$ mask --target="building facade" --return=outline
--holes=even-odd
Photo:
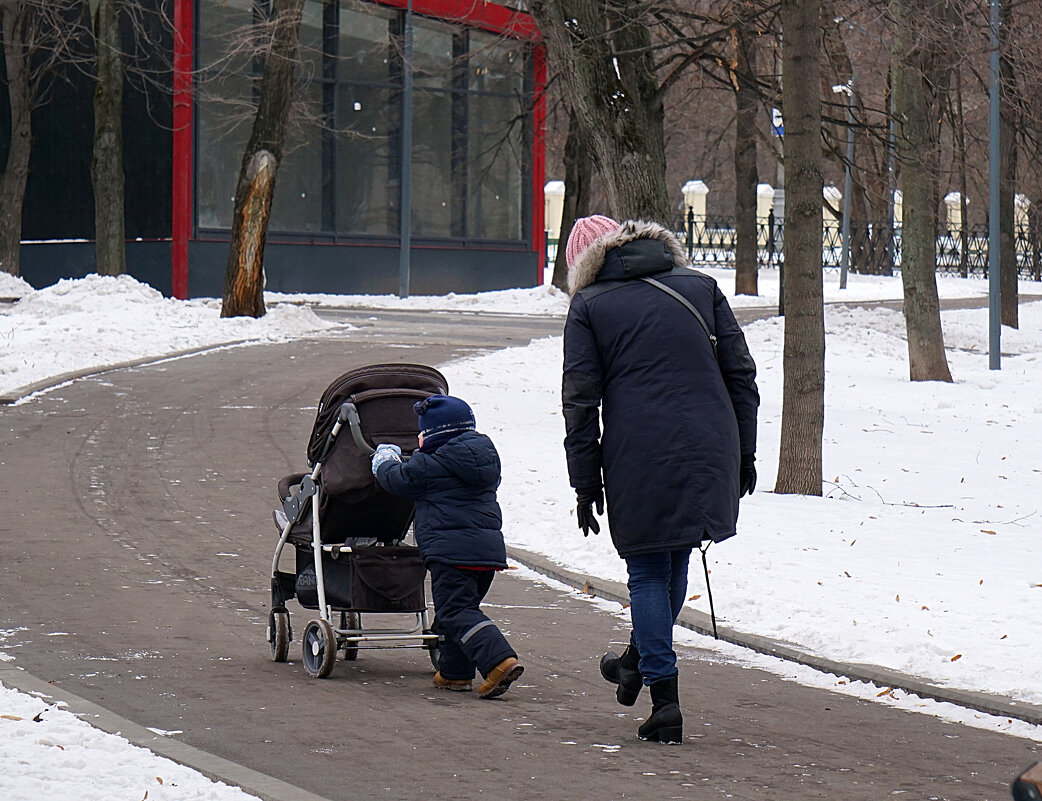
[[[543,219],[543,87],[546,55],[530,16],[498,4],[465,0],[306,0],[301,29],[295,107],[277,180],[265,254],[266,288],[281,292],[394,293],[400,290],[403,168],[410,174],[408,289],[411,294],[470,292],[538,284],[545,258]],[[264,15],[263,0],[164,0],[174,24],[161,43],[172,55],[171,93],[128,85],[124,139],[126,144],[128,271],[175,297],[221,295],[236,181],[250,127],[260,64],[244,33]],[[60,200],[58,214],[43,211],[69,190],[89,196],[90,94],[67,92],[82,130],[74,137],[62,128],[71,111],[41,107],[34,125],[38,146],[28,192],[21,274],[34,285],[93,271],[92,210]],[[412,91],[407,93],[403,53],[407,20],[412,23]],[[411,149],[403,155],[403,109],[411,93]],[[60,158],[61,142],[74,140],[86,144]]]

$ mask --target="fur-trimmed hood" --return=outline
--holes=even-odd
[[[658,223],[638,220],[628,220],[621,223],[618,230],[597,239],[586,248],[568,270],[568,285],[570,295],[574,295],[595,281],[603,266],[609,251],[637,240],[645,239],[663,242],[672,261],[672,266],[679,267],[687,266],[689,262],[682,245],[675,235]],[[663,265],[662,270],[672,269],[668,263]]]

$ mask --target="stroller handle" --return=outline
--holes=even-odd
[[[362,434],[358,412],[354,404],[349,401],[343,403],[340,408],[338,416],[338,423],[341,424],[347,422],[350,428],[352,437],[357,446],[365,453],[370,455],[376,451],[366,442]]]

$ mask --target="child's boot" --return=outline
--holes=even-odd
[[[638,729],[638,735],[640,739],[672,744],[681,743],[683,739],[683,720],[679,705],[678,686],[678,678],[676,676],[661,680],[649,685],[653,704],[652,713]]]
[[[436,672],[434,676],[433,682],[436,687],[447,690],[459,692],[470,692],[472,689],[472,680],[464,679],[447,679],[441,676],[440,672]]]
[[[484,699],[496,697],[506,692],[512,682],[520,677],[524,669],[515,657],[508,657],[493,668],[486,676],[478,691],[480,697]]]
[[[643,680],[638,668],[639,660],[639,654],[635,646],[631,642],[620,657],[611,652],[605,653],[600,662],[600,672],[604,679],[618,686],[616,694],[619,703],[626,706],[631,706],[635,704],[643,684]]]

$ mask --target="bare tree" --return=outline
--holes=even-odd
[[[592,161],[589,151],[583,146],[578,124],[573,115],[569,113],[568,133],[564,148],[563,163],[565,174],[565,188],[557,249],[552,279],[552,284],[560,289],[567,289],[566,242],[576,219],[588,215],[590,211],[589,195],[592,172]]]
[[[822,495],[822,439],[824,419],[825,351],[822,272],[822,203],[820,67],[821,32],[819,0],[781,0],[782,33],[784,141],[786,176],[784,385],[778,474],[775,493]]]
[[[93,37],[95,47],[96,71],[94,98],[94,133],[91,174],[95,203],[95,229],[97,272],[102,275],[120,275],[126,272],[125,239],[125,178],[123,164],[123,56],[120,32],[120,12],[123,0],[90,0]]]
[[[304,0],[273,0],[270,17],[267,23],[269,47],[263,55],[263,67],[257,108],[251,132],[242,161],[235,195],[233,219],[222,301],[221,317],[244,316],[262,317],[265,313],[263,258],[275,182],[284,151],[286,127],[293,95],[299,31]]]
[[[9,107],[10,131],[6,162],[0,171],[0,270],[19,276],[22,216],[32,145],[32,112],[46,101],[48,88],[57,75],[58,66],[62,61],[76,32],[67,22],[74,17],[74,0],[0,0],[0,27],[6,72],[6,83]]]
[[[582,132],[584,145],[590,149],[605,185],[609,213],[619,217],[642,218],[672,225],[672,217],[665,181],[665,156],[663,132],[663,89],[655,75],[648,6],[639,0],[625,0],[609,3],[604,0],[531,0],[529,6],[543,33],[550,59],[565,81],[568,103]]]
[[[952,52],[943,47],[938,31],[946,30],[944,0],[917,2],[910,0],[891,0],[890,13],[893,27],[892,54],[897,149],[902,171],[903,212],[902,257],[901,267],[910,379],[952,381],[945,354],[936,279],[936,235],[937,229],[940,101],[944,96],[949,67],[946,57]]]
[[[1010,40],[1010,33],[1014,26],[1013,3],[1007,1],[1000,4],[999,46],[1000,62],[1000,252],[1000,315],[1002,324],[1015,328],[1019,326],[1018,272],[1016,248],[1015,215],[1015,200],[1018,169],[1018,138],[1020,126],[1020,105],[1017,101],[1018,89],[1017,70]]]
[[[759,182],[757,159],[757,113],[760,107],[757,73],[757,32],[751,21],[755,16],[754,4],[748,0],[737,0],[735,23],[733,32],[734,64],[731,73],[736,105],[734,158],[736,187],[735,202],[735,294],[758,295],[758,255],[757,187]]]

